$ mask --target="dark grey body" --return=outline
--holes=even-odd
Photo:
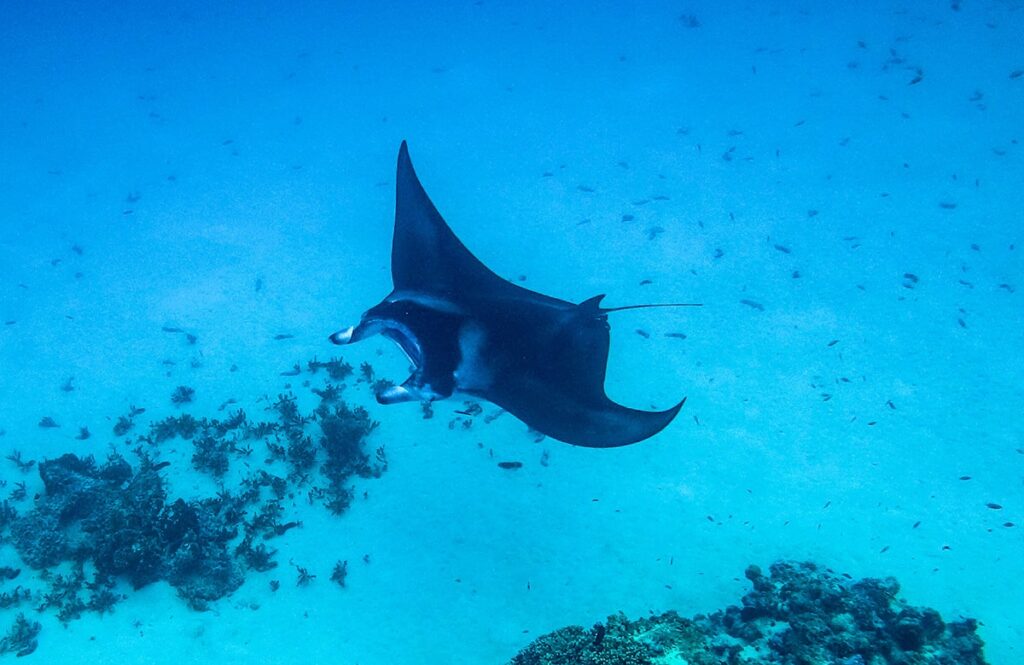
[[[348,344],[378,333],[398,343],[416,368],[407,381],[378,395],[380,403],[444,399],[458,392],[482,398],[503,407],[531,427],[555,439],[580,446],[609,447],[631,444],[656,434],[673,419],[686,399],[666,411],[649,412],[631,409],[612,402],[603,391],[609,344],[607,310],[600,308],[601,295],[577,305],[525,289],[495,275],[464,247],[436,210],[418,180],[403,141],[398,158],[396,213],[392,253],[393,292],[379,304],[367,311],[356,326],[330,336],[336,344]]]

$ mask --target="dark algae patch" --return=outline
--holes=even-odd
[[[983,642],[976,634],[977,620],[960,618],[947,622],[934,609],[912,606],[899,597],[900,586],[894,578],[852,580],[811,563],[780,562],[772,565],[767,576],[756,566],[747,567],[746,576],[754,588],[736,604],[708,615],[685,618],[672,611],[633,621],[620,613],[589,629],[572,625],[536,639],[509,662],[513,665],[755,665],[984,665]]]
[[[28,656],[35,651],[38,645],[36,638],[41,629],[41,623],[27,619],[23,613],[19,613],[16,619],[5,636],[0,641],[0,654],[14,653],[18,657]]]

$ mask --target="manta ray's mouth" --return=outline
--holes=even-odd
[[[380,334],[396,343],[401,349],[413,365],[417,368],[422,367],[422,349],[419,341],[409,328],[396,321],[382,321],[383,328]]]

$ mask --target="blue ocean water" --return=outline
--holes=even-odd
[[[288,480],[279,497],[264,485],[229,543],[230,556],[267,504],[280,511],[281,533],[253,531],[278,565],[262,571],[244,565],[229,592],[194,609],[165,573],[136,586],[127,574],[102,580],[119,602],[101,613],[54,598],[55,578],[75,580],[72,533],[60,562],[26,563],[25,528],[4,526],[0,564],[21,572],[2,583],[1,634],[22,614],[41,625],[34,660],[53,663],[320,663],[505,662],[536,637],[569,624],[590,625],[620,610],[633,617],[674,609],[686,616],[734,604],[749,587],[743,569],[781,559],[810,560],[857,578],[895,576],[909,600],[950,617],[975,617],[991,663],[1017,663],[1024,638],[1024,425],[1024,330],[1021,192],[1024,187],[1024,4],[1015,0],[885,3],[482,2],[131,3],[7,2],[0,6],[0,320],[0,491],[21,521],[48,503],[40,465],[67,453],[159,467],[168,503],[240,492],[265,472]],[[663,433],[635,445],[603,451],[540,438],[487,402],[474,417],[461,397],[435,402],[431,419],[415,404],[379,406],[371,382],[405,380],[409,363],[381,336],[340,350],[326,340],[389,291],[396,153],[406,139],[422,183],[458,237],[493,271],[531,289],[577,303],[602,292],[607,306],[688,300],[704,307],[613,312],[606,392],[616,401],[640,409],[667,408],[686,395],[684,411]],[[166,418],[226,419],[241,408],[251,422],[278,422],[284,404],[312,414],[328,373],[307,364],[340,356],[354,368],[341,397],[380,424],[364,440],[372,468],[334,488],[351,499],[340,516],[325,507],[320,458],[305,470],[267,444],[291,445],[287,435],[239,438],[213,473],[194,438],[155,435]],[[180,385],[195,389],[191,402],[171,401]],[[86,556],[82,574],[96,586],[95,561]]]

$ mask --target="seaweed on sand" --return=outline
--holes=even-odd
[[[277,401],[271,407],[277,411],[281,425],[285,429],[301,427],[307,420],[300,413],[295,395],[290,394],[280,394]]]
[[[343,381],[354,372],[351,365],[339,358],[332,358],[326,362],[318,361],[315,357],[307,363],[307,368],[310,373],[316,373],[321,369],[325,369],[332,380],[339,381]]]
[[[23,460],[21,450],[13,450],[10,454],[6,456],[6,459],[14,463],[22,473],[26,473],[34,467],[37,461],[33,460]]]
[[[286,458],[291,468],[289,477],[293,479],[303,478],[314,465],[316,458],[316,448],[310,436],[305,434],[300,430],[289,431]]]
[[[227,472],[229,465],[228,453],[230,448],[230,442],[222,438],[204,435],[193,439],[194,452],[191,459],[193,466],[198,470],[210,473],[216,477],[221,477]]]
[[[348,572],[348,560],[338,560],[333,569],[332,574],[330,579],[341,587],[345,589]]]
[[[169,417],[151,424],[151,435],[157,443],[176,437],[188,440],[193,438],[197,432],[201,427],[202,423],[188,413],[175,417]]]
[[[273,558],[277,551],[276,549],[270,549],[263,543],[253,545],[253,535],[247,535],[237,546],[235,551],[236,555],[242,558],[250,569],[260,572],[264,572],[277,567],[278,563]]]
[[[343,403],[332,409],[320,408],[317,412],[322,433],[321,446],[326,451],[327,460],[322,468],[323,474],[333,483],[342,483],[354,474],[366,477],[373,475],[369,457],[365,451],[364,441],[379,424],[371,419],[367,411],[361,407],[352,408]]]
[[[173,392],[171,396],[171,402],[174,404],[179,405],[192,402],[196,391],[192,388],[187,386],[178,386]]]
[[[19,613],[5,637],[0,640],[0,654],[15,652],[17,657],[26,656],[34,652],[38,645],[37,637],[41,629],[41,623],[26,619],[23,613]]]
[[[360,407],[352,408],[343,402],[332,410],[323,404],[317,411],[322,432],[321,445],[328,457],[320,469],[328,481],[328,487],[322,491],[326,506],[333,514],[342,514],[350,505],[355,492],[347,483],[352,476],[371,477],[379,475],[379,462],[372,464],[365,450],[365,440],[379,424],[371,419],[367,411]]]

